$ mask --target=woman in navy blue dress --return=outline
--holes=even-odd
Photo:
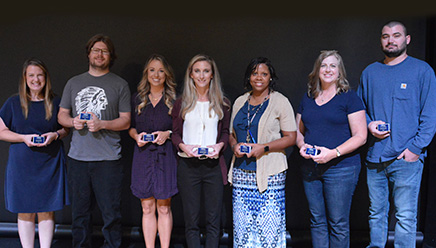
[[[21,243],[23,247],[34,247],[35,225],[35,219],[37,216],[40,247],[47,248],[51,246],[54,229],[54,211],[61,210],[64,206],[69,204],[66,181],[65,158],[62,141],[60,139],[68,135],[69,130],[61,126],[57,121],[60,98],[52,92],[49,74],[43,62],[32,57],[24,62],[22,77],[19,83],[19,93],[7,99],[0,111],[0,140],[10,142],[9,155],[5,176],[5,202],[7,211],[18,213],[18,230]]]
[[[345,248],[350,246],[349,218],[352,198],[360,173],[360,157],[357,149],[366,142],[367,134],[365,111],[362,102],[355,92],[351,90],[347,80],[343,60],[336,50],[322,51],[315,62],[312,72],[309,74],[308,93],[304,95],[296,115],[297,127],[297,144],[300,154],[304,159],[301,167],[304,187],[311,215],[311,226],[312,244],[314,248],[326,248],[330,247]],[[313,148],[317,150],[313,153],[308,152]]]
[[[155,247],[156,233],[159,231],[160,247],[169,247],[172,227],[171,197],[177,193],[177,161],[173,145],[170,139],[172,124],[171,110],[176,96],[174,74],[172,69],[164,57],[160,55],[154,54],[146,62],[142,78],[135,93],[132,98],[132,110],[131,127],[129,131],[130,136],[136,141],[133,158],[131,182],[131,189],[133,194],[140,199],[143,213],[142,218],[143,233],[146,247]],[[153,140],[144,140],[144,135],[155,135]],[[158,214],[156,218],[156,209]]]

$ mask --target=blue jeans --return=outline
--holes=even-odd
[[[92,162],[80,161],[68,158],[68,179],[72,190],[71,194],[72,198],[72,236],[73,247],[91,247],[92,243],[91,239],[92,233],[92,211],[97,204],[102,214],[102,218],[104,223],[102,231],[105,241],[102,247],[107,247],[116,248],[121,247],[122,238],[121,213],[121,196],[123,173],[123,167],[119,160],[111,161],[98,161]]]
[[[349,217],[352,199],[358,180],[361,167],[360,163],[352,166],[335,168],[333,167],[328,168],[324,165],[319,165],[311,170],[309,166],[303,167],[303,181],[306,197],[308,201],[311,217],[311,228],[312,244],[314,248],[335,248],[350,247]]]
[[[403,159],[382,163],[367,163],[367,182],[370,202],[369,213],[370,241],[369,247],[385,247],[387,239],[388,229],[389,201],[389,190],[391,190],[395,211],[396,223],[395,228],[394,247],[411,248],[416,246],[417,209],[420,186],[423,168],[423,162],[420,158],[417,162],[408,162]]]

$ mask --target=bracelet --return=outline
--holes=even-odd
[[[60,136],[59,132],[57,130],[56,132],[57,136],[55,140],[58,140]]]
[[[339,157],[341,156],[341,154],[338,149],[339,148],[335,148],[336,152],[336,156]]]

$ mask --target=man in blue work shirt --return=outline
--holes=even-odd
[[[357,93],[362,99],[366,108],[368,129],[372,136],[368,136],[368,150],[366,158],[367,181],[370,203],[369,211],[370,243],[367,247],[385,247],[388,231],[389,193],[392,195],[396,218],[394,247],[412,248],[416,246],[417,206],[426,148],[432,140],[436,129],[436,80],[434,71],[426,62],[407,55],[407,46],[410,42],[411,38],[403,24],[396,21],[392,21],[383,26],[381,36],[381,47],[385,56],[384,60],[370,64],[362,73]],[[387,127],[386,131],[382,130]]]

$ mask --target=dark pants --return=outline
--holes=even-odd
[[[185,237],[189,248],[200,248],[200,229],[199,225],[201,204],[201,193],[204,197],[204,208],[206,224],[206,235],[205,248],[218,247],[220,235],[220,223],[223,192],[223,187],[221,170],[217,159],[210,159],[200,160],[196,158],[180,158],[178,168],[177,178],[178,182],[178,187],[182,202],[185,225]]]
[[[102,229],[102,233],[105,239],[103,247],[120,247],[122,238],[121,215],[120,206],[121,208],[121,196],[123,172],[123,168],[120,160],[110,161],[92,161],[94,162],[79,161],[69,158],[68,161],[68,179],[72,190],[71,194],[72,198],[72,229],[73,247],[92,247],[91,239],[92,231],[92,211],[96,202],[100,209],[104,224]]]

